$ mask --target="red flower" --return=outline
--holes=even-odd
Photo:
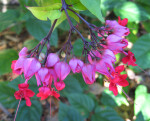
[[[128,78],[127,77],[127,74],[122,74],[124,75],[119,74],[124,70],[124,65],[120,66],[119,66],[115,68],[115,72],[113,72],[111,73],[112,77],[110,79],[109,90],[113,92],[115,96],[118,94],[117,85],[122,86],[124,87],[129,85],[128,81],[124,79]]]
[[[128,65],[137,66],[137,64],[135,64],[136,60],[133,53],[130,51],[128,51],[128,55],[122,59],[122,62],[125,64],[129,63],[128,64]]]
[[[31,97],[33,97],[35,93],[31,90],[29,88],[28,90],[29,84],[21,83],[23,84],[18,84],[18,86],[19,90],[14,93],[14,95],[16,99],[20,99],[24,98],[26,100],[26,104],[27,106],[31,106],[30,96]]]
[[[126,18],[125,17],[122,21],[119,15],[118,17],[118,23],[123,26],[126,26],[128,22],[128,19]]]
[[[39,94],[38,92],[37,97],[41,97],[41,100],[43,100],[47,98],[49,97],[47,96],[53,96],[57,99],[59,100],[60,94],[57,93],[54,89],[53,87],[51,91],[48,87],[40,87],[39,90]]]

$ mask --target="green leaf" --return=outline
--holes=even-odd
[[[145,30],[150,33],[150,21],[147,21],[142,23],[144,27]]]
[[[4,13],[0,12],[0,32],[1,32],[6,29],[14,25],[15,21],[16,23],[19,16],[19,12],[16,10],[8,10],[8,11]]]
[[[35,100],[31,100],[32,105],[31,106],[31,107],[26,106],[26,104],[24,100],[22,100],[20,104],[20,106],[17,114],[16,121],[22,121],[20,120],[25,121],[41,121],[42,109],[41,103],[40,102]]]
[[[8,49],[0,51],[0,75],[1,75],[11,72],[11,65],[12,61],[17,59],[18,58],[18,54],[16,50],[11,49]]]
[[[136,60],[136,62],[138,65],[139,66],[143,69],[145,69],[150,68],[150,40],[149,42],[150,38],[150,33],[148,34],[146,34],[140,37],[134,44],[132,49],[130,50],[134,53]]]
[[[59,104],[59,114],[58,112],[59,117],[59,121],[84,121],[83,117],[81,115],[76,109],[71,106],[69,106],[61,102]]]
[[[150,111],[149,113],[150,105],[149,106],[150,98],[150,93],[145,92],[147,91],[147,89],[144,85],[140,85],[136,88],[135,95],[136,93],[135,97],[134,110],[134,114],[137,116],[141,111],[145,120],[149,120],[150,118]]]
[[[16,108],[18,103],[14,96],[15,91],[16,90],[12,88],[7,85],[9,83],[7,82],[0,82],[0,102],[7,108]]]
[[[146,5],[150,5],[150,2],[147,0],[135,0],[135,2],[137,2],[142,3]]]
[[[115,110],[109,107],[107,107],[103,108],[98,106],[97,108],[96,106],[95,113],[96,114],[92,115],[92,120],[90,121],[124,121],[116,112]]]
[[[130,42],[135,43],[135,42],[138,38],[137,35],[139,27],[137,23],[133,22],[128,22],[127,27],[132,29],[130,29],[130,34],[126,37],[128,38]]]
[[[82,39],[77,39],[73,45],[73,51],[76,57],[77,56],[81,56],[82,55],[83,45]]]
[[[42,21],[35,19],[29,19],[26,23],[26,27],[29,33],[33,36],[38,40],[40,41],[41,40],[47,35],[50,29],[50,25],[51,26],[49,21],[45,22],[47,21]],[[52,34],[50,39],[51,45],[55,46],[56,48],[58,44],[58,36],[57,29],[55,29]]]
[[[104,22],[104,19],[103,19],[100,7],[100,0],[80,0],[81,3],[94,15],[102,22]]]
[[[39,42],[38,40],[28,40],[24,42],[24,46],[28,48],[29,50],[35,47]]]
[[[136,115],[136,120],[134,121],[145,121],[143,116],[142,112],[139,112],[137,116]]]
[[[78,80],[74,78],[75,77],[68,75],[70,76],[66,76],[68,77],[64,80],[66,87],[61,91],[61,95],[62,94],[65,96],[69,95],[71,93],[82,93],[83,91],[83,90]]]
[[[73,93],[67,96],[69,101],[71,105],[77,109],[86,117],[88,117],[89,113],[93,111],[91,110],[93,110],[95,105],[93,99],[88,96],[84,94],[77,93]]]
[[[48,19],[53,20],[60,18],[61,14],[61,11],[60,11],[62,4],[58,3],[52,5],[51,6],[41,7],[27,7],[28,11],[29,9],[35,17],[40,20],[44,20],[47,21]]]
[[[145,9],[141,6],[133,2],[125,2],[121,4],[118,4],[114,9],[114,13],[115,11],[116,16],[120,16],[122,18],[129,18],[127,19],[131,22],[135,21],[134,22],[138,21],[137,22],[146,20],[150,19],[150,16]]]
[[[88,9],[82,4],[81,3],[80,1],[78,2],[74,4],[73,3],[73,7],[72,5],[73,9],[77,10],[78,11],[83,11]]]
[[[128,106],[129,104],[126,98],[123,96],[119,94],[116,96],[114,96],[113,92],[112,92],[107,89],[105,90],[104,90],[103,94],[102,92],[101,103],[107,106],[113,107],[120,106],[123,104]]]

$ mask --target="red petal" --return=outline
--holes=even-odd
[[[122,81],[118,82],[118,85],[125,87],[129,85],[128,81],[126,80],[120,80]]]
[[[29,89],[24,90],[26,91],[25,94],[26,92],[26,96],[31,97],[33,97],[35,93],[31,90]]]
[[[21,93],[20,91],[16,91],[14,94],[15,98],[17,99],[21,99],[22,98]]]
[[[120,65],[122,66],[117,66],[115,69],[115,71],[120,73],[120,72],[124,71],[124,65]]]
[[[112,91],[115,96],[119,93],[118,92],[116,84],[112,83],[110,83],[109,86],[109,90]]]
[[[26,103],[27,106],[31,106],[31,102],[29,97],[25,97]]]
[[[23,83],[22,84],[18,84],[18,88],[21,89],[27,89],[29,86],[29,84]]]

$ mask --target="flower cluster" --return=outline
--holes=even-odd
[[[47,46],[47,55],[43,61],[43,63],[39,61],[39,49],[40,45],[44,46],[46,39],[41,41],[36,47],[31,50],[29,50],[25,47],[20,51],[19,55],[19,59],[12,61],[12,69],[14,74],[20,75],[23,73],[25,78],[25,82],[18,85],[19,89],[15,94],[16,99],[25,98],[27,106],[31,106],[30,98],[35,94],[29,89],[28,81],[34,74],[37,81],[37,86],[39,86],[39,92],[36,97],[41,97],[41,101],[49,97],[49,96],[53,96],[58,99],[60,96],[55,89],[59,91],[65,89],[65,84],[63,80],[67,77],[71,70],[74,73],[82,73],[83,78],[86,84],[93,84],[95,81],[95,73],[98,72],[108,77],[110,82],[109,90],[113,91],[114,95],[118,94],[117,86],[124,86],[122,87],[128,86],[128,81],[126,81],[127,76],[126,74],[122,75],[120,73],[124,70],[124,66],[119,66],[114,69],[114,64],[116,60],[115,54],[120,53],[124,53],[126,56],[122,59],[123,63],[129,65],[136,66],[135,62],[136,60],[133,53],[129,50],[127,54],[124,50],[128,45],[128,41],[124,37],[130,33],[128,28],[125,27],[127,23],[127,19],[121,20],[119,16],[119,21],[111,20],[106,20],[106,25],[97,29],[95,28],[98,34],[97,38],[98,37],[102,38],[96,44],[96,48],[92,48],[91,50],[84,48],[86,52],[85,58],[87,58],[85,63],[81,60],[75,57],[71,58],[68,64],[66,60],[60,58],[58,54],[56,53],[49,52],[49,46]],[[55,88],[51,88],[53,84]]]

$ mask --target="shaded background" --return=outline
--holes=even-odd
[[[127,38],[129,42],[127,50],[131,49],[137,60],[137,64],[147,72],[143,73],[138,67],[127,66],[125,71],[128,75],[129,87],[123,88],[132,100],[128,100],[122,92],[115,97],[108,89],[108,81],[101,75],[96,73],[96,82],[92,85],[87,85],[85,84],[81,74],[70,75],[65,79],[66,87],[64,90],[60,92],[61,96],[60,101],[52,99],[52,115],[50,119],[49,114],[49,100],[40,101],[35,95],[31,100],[33,105],[30,108],[25,105],[25,101],[22,101],[19,110],[17,117],[17,121],[49,121],[47,120],[56,121],[120,121],[130,121],[134,120],[139,121],[150,121],[150,92],[149,94],[150,87],[150,0],[101,0],[101,8],[104,18],[112,20],[117,19],[117,16],[121,16],[121,18],[128,18],[129,22],[127,26],[130,30],[130,34]],[[34,47],[48,32],[51,25],[50,21],[41,21],[36,19],[24,6],[36,6],[35,2],[32,0],[20,0],[19,2],[16,0],[1,0],[0,3],[0,72],[0,120],[5,121],[13,120],[13,119],[18,102],[13,96],[15,91],[18,90],[18,84],[24,82],[23,77],[15,77],[11,72],[11,61],[18,58],[18,53],[24,45],[30,49]],[[57,50],[63,45],[67,39],[69,29],[69,25],[66,20],[58,26],[53,33],[51,39],[51,43],[54,52]],[[72,41],[74,48],[75,55],[80,57],[83,45],[77,34],[73,34]],[[100,21],[88,11],[84,11],[79,13],[88,21],[98,26],[101,26]],[[85,37],[89,38],[87,27],[83,23],[79,24],[79,29]],[[36,94],[38,91],[35,76],[30,80],[30,87]],[[122,54],[116,54],[117,60],[116,65],[121,64]],[[72,19],[73,23],[76,24],[76,20]]]

